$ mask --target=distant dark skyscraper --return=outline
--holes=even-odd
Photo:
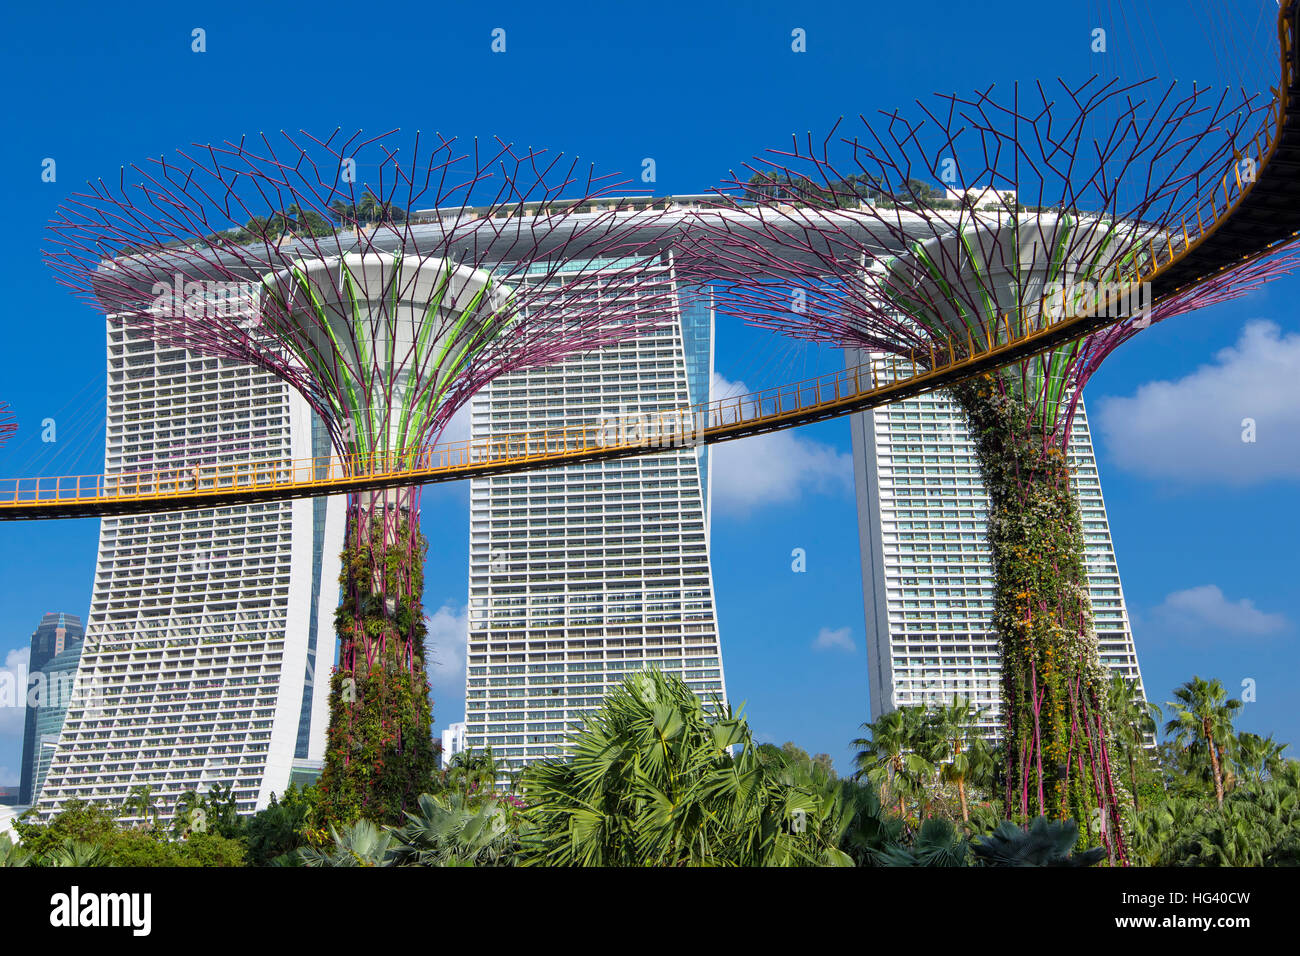
[[[54,749],[67,707],[84,636],[82,621],[78,615],[47,612],[31,638],[27,688],[24,692],[29,695],[26,708],[18,804],[31,804],[40,785],[38,766],[48,767],[49,754],[45,754],[42,762],[43,741]]]

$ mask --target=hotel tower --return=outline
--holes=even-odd
[[[988,503],[962,409],[941,390],[852,416],[853,457],[858,506],[872,719],[900,706],[949,702],[958,693],[985,710],[980,723],[994,732],[1001,727],[1000,678],[997,635],[992,631],[993,567],[985,535]],[[1084,405],[1080,400],[1067,453],[1082,515],[1087,579],[1102,665],[1129,678],[1141,679]],[[848,351],[847,360],[851,367],[866,361],[867,353]]]
[[[101,519],[96,571],[80,664],[68,712],[36,807],[46,817],[72,798],[118,805],[146,786],[163,820],[169,817],[182,794],[219,785],[231,787],[240,812],[252,812],[286,789],[294,770],[309,774],[322,760],[328,712],[328,675],[335,658],[333,624],[345,514],[342,497],[273,502]],[[108,374],[105,476],[129,482],[136,473],[175,474],[182,483],[198,468],[226,462],[271,461],[329,455],[328,436],[298,394],[268,372],[136,338],[110,317],[107,323]]]
[[[678,676],[705,699],[726,697],[709,554],[709,452],[702,446],[671,448],[642,456],[472,480],[471,489],[466,725],[465,745],[472,749],[488,748],[511,771],[535,759],[561,755],[565,738],[629,674],[651,666]],[[622,428],[708,401],[713,357],[713,308],[707,299],[682,300],[668,253],[658,268],[676,303],[665,329],[546,368],[508,375],[493,382],[473,400],[470,435],[474,439],[559,425]],[[609,286],[601,294],[616,298],[621,290]]]

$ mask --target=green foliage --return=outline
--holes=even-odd
[[[1054,821],[1039,816],[1027,830],[1005,820],[992,834],[974,842],[971,848],[976,858],[985,866],[1049,866],[1072,867],[1091,866],[1106,858],[1106,850],[1100,847],[1074,852],[1079,839],[1078,825],[1072,820]]]
[[[119,821],[112,808],[72,800],[47,824],[19,820],[14,825],[22,840],[22,850],[28,857],[30,866],[98,866],[145,867],[242,866],[246,857],[243,842],[214,833],[192,832],[184,839],[172,839],[153,826],[128,826]],[[141,806],[136,794],[126,812],[137,816]]]
[[[22,847],[14,842],[8,833],[0,832],[0,867],[21,867],[29,865],[31,861],[31,854]]]
[[[1099,847],[1074,853],[1078,838],[1078,827],[1073,821],[1053,821],[1040,816],[1026,829],[1009,821],[1003,821],[991,834],[972,840],[967,839],[951,821],[935,818],[925,819],[911,842],[897,841],[872,853],[871,863],[885,867],[1046,866],[1091,866],[1106,858],[1106,850]]]
[[[1155,774],[1148,742],[1154,739],[1161,711],[1159,707],[1146,701],[1140,691],[1139,682],[1114,673],[1107,686],[1107,710],[1110,720],[1110,735],[1114,748],[1113,759],[1118,770],[1127,769],[1127,784],[1134,807],[1140,807],[1144,802],[1161,797],[1161,789]]]
[[[928,738],[924,746],[937,766],[941,779],[956,786],[964,824],[970,822],[968,787],[988,788],[992,785],[994,753],[983,735],[976,729],[980,713],[966,697],[957,696],[950,704],[939,706],[931,711],[927,722]]]
[[[980,716],[968,699],[958,696],[951,703],[929,709],[921,706],[905,706],[885,714],[875,722],[862,725],[869,735],[851,742],[861,749],[856,757],[857,777],[870,780],[880,790],[900,818],[919,825],[920,818],[938,811],[969,823],[971,816],[969,796],[972,788],[982,791],[991,787],[994,767],[993,751],[976,728]],[[951,785],[954,805],[949,809],[949,793],[943,785]]]
[[[524,863],[537,865],[660,866],[707,865],[851,865],[852,859],[838,847],[844,830],[854,813],[825,775],[791,764],[775,768],[759,759],[746,722],[716,702],[708,709],[680,679],[652,671],[629,678],[571,740],[569,757],[532,764],[522,776],[528,828],[523,837]]]
[[[931,709],[903,708],[867,727],[871,737],[859,739],[859,780],[837,780],[827,763],[795,746],[754,745],[745,720],[716,703],[707,707],[681,680],[651,671],[628,679],[571,741],[568,757],[531,766],[522,776],[527,804],[493,789],[500,775],[490,751],[468,752],[453,760],[396,827],[364,819],[323,831],[325,838],[303,845],[316,829],[318,790],[290,788],[260,813],[240,819],[228,789],[184,794],[177,806],[178,823],[167,834],[154,825],[153,795],[141,787],[120,810],[72,801],[47,824],[15,820],[21,846],[0,835],[0,866],[509,866],[514,865],[737,866],[1091,866],[1106,857],[1071,820],[1034,819],[1028,826],[1003,820],[990,802],[974,800],[961,824],[942,790],[960,780],[978,790],[988,784],[988,749],[975,729],[978,715],[965,699]],[[1232,708],[1213,681],[1195,680],[1181,687],[1170,728],[1182,744],[1166,746],[1162,763],[1144,772],[1157,781],[1149,799],[1125,807],[1125,833],[1132,862],[1160,866],[1300,866],[1300,762],[1283,758],[1286,745],[1256,734],[1231,734]],[[1153,762],[1144,745],[1153,713],[1130,684],[1109,685],[1113,738],[1132,741],[1134,757]],[[1212,753],[1226,769],[1221,807],[1208,779]],[[917,784],[901,814],[890,811],[909,777]],[[194,825],[193,812],[204,809],[204,827]],[[872,777],[887,787],[883,803]],[[1209,719],[1215,747],[1203,733]]]
[[[302,864],[311,867],[378,867],[391,865],[394,836],[390,830],[376,825],[368,820],[362,819],[340,829],[330,824],[331,844],[322,849],[309,846],[302,848],[299,852]]]
[[[170,840],[160,834],[138,830],[122,830],[99,846],[107,861],[104,865],[135,867],[180,867],[213,866],[228,867],[245,865],[245,850],[242,842],[212,833],[192,832],[183,840]]]
[[[331,210],[341,220],[348,220],[366,224],[400,222],[406,220],[406,211],[399,206],[381,201],[368,187],[364,192],[360,201],[355,205],[338,200],[331,204]]]
[[[13,826],[20,838],[23,849],[36,861],[43,858],[70,842],[98,845],[105,843],[119,828],[115,813],[107,806],[71,799],[55,817],[45,824],[26,819],[30,813],[14,821]]]
[[[40,858],[37,864],[42,867],[109,867],[117,865],[155,865],[150,863],[141,864],[133,862],[129,853],[125,853],[120,857],[128,862],[120,863],[101,846],[74,840],[67,840]],[[151,844],[157,842],[144,835],[138,835],[145,841]]]
[[[258,866],[281,865],[296,862],[296,851],[307,843],[304,833],[313,818],[313,787],[301,792],[292,783],[280,800],[273,794],[266,808],[245,820],[244,831],[249,865]]]
[[[765,170],[753,173],[745,184],[743,197],[750,202],[776,201],[802,207],[806,206],[823,209],[844,208],[855,208],[862,204],[876,204],[892,208],[892,200],[899,202],[914,202],[911,193],[904,189],[898,197],[890,197],[887,185],[866,173],[851,174],[836,182],[823,184],[807,177],[784,171]],[[942,197],[946,191],[915,179],[906,181],[918,196]],[[937,208],[956,208],[956,203],[946,204],[942,198],[935,198],[932,204]]]
[[[231,840],[243,837],[245,822],[238,812],[236,799],[230,786],[218,784],[202,794],[194,790],[186,791],[177,802],[173,815],[172,830],[174,837],[185,837],[193,833],[213,833]]]
[[[172,844],[180,847],[182,860],[187,861],[179,864],[206,867],[237,867],[247,865],[247,852],[245,844],[240,840],[224,836],[217,832],[191,833],[181,844]]]
[[[1204,752],[1197,752],[1178,746],[1174,741],[1166,740],[1156,747],[1155,760],[1159,768],[1160,782],[1166,795],[1212,799],[1214,794],[1212,775],[1208,759],[1204,758]]]
[[[886,800],[894,804],[899,818],[908,818],[907,803],[909,799],[918,804],[925,779],[934,773],[934,766],[924,755],[926,748],[926,716],[924,707],[915,706],[898,708],[884,714],[875,722],[861,725],[869,734],[851,742],[860,749],[855,758],[858,777],[867,779],[879,789]]]
[[[408,823],[395,832],[394,861],[396,865],[441,866],[494,866],[513,865],[519,849],[518,824],[513,818],[518,812],[510,803],[489,798],[471,798],[459,793],[420,796],[417,812],[407,812]]]
[[[951,867],[968,865],[969,843],[957,830],[952,822],[942,819],[931,818],[923,821],[910,846],[896,841],[872,854],[872,861],[875,865],[887,867]]]
[[[489,747],[482,750],[468,750],[455,754],[438,775],[442,789],[449,790],[467,796],[490,794],[494,790],[498,778],[502,772]]]
[[[1241,733],[1236,736],[1236,744],[1232,749],[1232,753],[1235,775],[1241,782],[1258,786],[1267,778],[1275,778],[1284,772],[1288,762],[1282,755],[1289,745],[1276,743],[1271,734],[1265,738],[1253,733]]]
[[[1300,866],[1300,762],[1288,761],[1275,765],[1275,772],[1257,780],[1248,780],[1226,793],[1222,804],[1210,799],[1210,790],[1187,797],[1184,790],[1144,808],[1133,816],[1131,830],[1132,850],[1137,863],[1154,866]]]
[[[125,814],[137,816],[141,819],[141,826],[148,828],[156,827],[159,811],[154,798],[152,785],[144,785],[135,787],[130,791],[122,809]]]
[[[831,781],[838,778],[833,766],[833,761],[830,755],[824,753],[812,756],[792,742],[788,741],[779,748],[769,743],[759,744],[756,749],[756,757],[766,766],[782,766],[793,763],[809,769],[816,767],[821,769]]]
[[[905,831],[904,824],[900,818],[890,815],[882,805],[874,788],[869,786],[852,785],[845,783],[845,789],[852,788],[848,796],[855,805],[855,817],[845,830],[840,847],[852,857],[857,866],[871,865],[875,859],[875,853],[902,840]]]

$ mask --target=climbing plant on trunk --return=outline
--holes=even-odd
[[[953,390],[968,419],[989,501],[987,536],[995,571],[993,625],[1000,641],[1005,749],[1005,811],[1025,822],[1039,816],[1077,820],[1087,837],[1094,827],[1090,808],[1104,807],[1110,820],[1117,820],[1118,808],[1105,731],[1105,673],[1100,664],[1087,587],[1081,514],[1072,486],[1066,454],[1054,444],[1045,447],[1024,405],[993,375],[961,384]]]
[[[409,512],[378,513],[359,507],[351,511],[348,543],[342,555],[342,599],[335,616],[340,661],[331,678],[329,724],[325,765],[319,785],[321,815],[326,822],[345,824],[363,818],[392,825],[401,824],[421,793],[431,788],[435,766],[429,686],[425,669],[425,627],[422,601],[424,557],[428,544],[418,530],[410,527]]]

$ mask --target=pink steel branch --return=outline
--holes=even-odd
[[[977,316],[989,311],[978,281],[947,285],[948,303],[934,297],[933,267],[948,275],[970,274],[959,245],[938,243],[936,262],[907,254],[919,243],[965,234],[979,259],[1017,273],[1019,249],[1010,247],[1001,228],[1014,216],[1050,250],[1062,217],[1133,224],[1141,255],[1163,258],[1213,227],[1217,210],[1239,193],[1262,162],[1275,116],[1270,100],[1199,89],[1177,98],[1174,85],[1101,83],[1094,78],[1072,88],[1062,81],[1050,93],[1041,83],[1023,100],[1018,86],[1009,103],[999,103],[988,89],[969,96],[937,95],[915,121],[891,111],[874,124],[863,118],[857,136],[838,136],[839,122],[822,141],[794,138],[788,150],[771,150],[745,166],[751,179],[726,179],[714,204],[723,214],[701,219],[697,236],[680,253],[684,270],[727,290],[719,307],[753,324],[804,339],[906,356],[965,352],[965,329],[935,329],[907,318],[886,293],[903,286],[922,310],[940,315],[947,304]],[[1105,356],[1144,327],[1243,294],[1296,267],[1294,244],[1269,257],[1244,263],[1085,338],[1078,346],[1020,362],[1028,402],[1043,406],[1030,382],[1047,383],[1046,363],[1067,382],[1068,398],[1043,424],[1045,443],[1065,446],[1079,392]],[[1106,232],[1075,230],[1056,253],[1067,262],[1095,262],[1111,239]],[[1010,311],[1033,314],[1043,294],[1024,282]],[[935,180],[957,188],[957,201],[933,190]],[[989,190],[1015,191],[1012,202]]]
[[[0,402],[0,447],[4,447],[17,431],[18,425],[15,415],[7,402]]]
[[[62,283],[117,317],[126,328],[156,341],[268,368],[297,388],[328,424],[339,453],[349,456],[348,425],[338,414],[348,382],[364,388],[375,408],[432,407],[432,412],[411,435],[411,447],[429,446],[456,410],[487,382],[501,374],[552,363],[656,327],[672,303],[656,276],[658,265],[644,215],[630,218],[619,209],[618,182],[559,154],[517,149],[498,140],[486,149],[476,139],[467,150],[439,135],[426,152],[417,133],[407,161],[379,137],[342,139],[337,132],[326,139],[285,134],[279,153],[268,138],[178,152],[179,162],[161,158],[130,169],[138,181],[129,185],[125,169],[115,188],[99,180],[61,206],[50,228],[55,242],[45,258]],[[510,329],[483,342],[451,381],[408,341],[381,358],[366,340],[385,335],[395,340],[403,318],[390,308],[346,329],[344,340],[321,349],[322,323],[302,322],[302,310],[264,297],[253,320],[247,308],[195,307],[193,295],[159,295],[159,284],[242,290],[271,276],[286,276],[306,259],[333,262],[376,254],[399,255],[424,263],[445,262],[465,271],[484,270],[509,290]],[[420,268],[376,279],[362,272],[356,296],[380,302],[410,299],[431,306],[436,289],[420,290]],[[448,334],[458,313],[454,296],[441,299],[445,319],[433,334]],[[410,375],[385,375],[379,360]],[[614,287],[636,295],[606,296]],[[430,207],[425,214],[406,213],[419,205]]]

